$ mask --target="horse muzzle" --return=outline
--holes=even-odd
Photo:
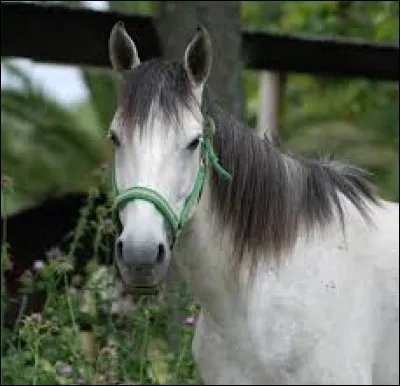
[[[170,252],[168,246],[163,242],[159,240],[146,240],[140,241],[129,238],[124,239],[120,238],[116,243],[116,264],[118,273],[126,291],[131,293],[142,294],[155,294],[159,292],[159,287],[165,277],[168,266]]]

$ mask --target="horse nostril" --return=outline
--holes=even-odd
[[[158,264],[162,264],[164,262],[165,258],[165,249],[164,244],[159,244],[158,247],[158,252],[156,260],[157,265]]]

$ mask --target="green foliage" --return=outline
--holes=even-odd
[[[35,264],[36,268],[26,271],[22,278],[21,296],[28,296],[41,291],[47,294],[42,313],[30,314],[22,307],[20,319],[13,330],[2,327],[1,335],[2,343],[2,384],[180,384],[199,384],[191,351],[191,344],[193,337],[193,322],[188,323],[186,319],[172,324],[170,320],[171,309],[178,305],[182,314],[193,320],[197,315],[198,309],[191,298],[183,296],[187,288],[181,283],[171,290],[173,297],[159,298],[152,296],[144,297],[128,302],[129,308],[116,287],[113,270],[98,266],[96,253],[87,261],[86,272],[89,278],[83,287],[82,278],[75,276],[68,280],[66,275],[73,271],[75,249],[84,235],[94,229],[98,232],[93,240],[95,251],[105,247],[106,237],[115,233],[115,226],[109,221],[111,204],[95,208],[91,205],[106,178],[107,171],[103,170],[99,184],[92,187],[90,197],[66,250],[57,249],[47,254],[42,264]],[[2,278],[11,265],[13,258],[3,248],[2,257]],[[2,310],[6,309],[9,300],[5,291],[2,291]],[[170,343],[171,333],[178,337],[179,346],[173,348]],[[117,303],[120,309],[125,305],[123,313],[111,313]],[[88,220],[94,210],[97,220],[93,222]],[[177,298],[185,301],[174,302]]]
[[[83,69],[81,73],[83,81],[89,91],[90,105],[96,115],[96,121],[99,125],[98,130],[104,134],[107,132],[117,106],[118,94],[118,85],[115,79],[109,71],[93,69]]]
[[[82,69],[82,78],[89,92],[88,104],[80,106],[76,112],[69,111],[49,98],[18,69],[8,66],[23,85],[22,91],[6,90],[2,91],[2,146],[3,174],[11,176],[15,182],[15,188],[8,198],[10,212],[39,201],[45,196],[84,188],[91,183],[91,171],[109,156],[103,137],[110,123],[117,101],[118,84],[110,72],[89,68]],[[303,134],[307,127],[337,121],[356,128],[362,133],[373,131],[379,134],[367,137],[373,142],[379,141],[379,153],[386,146],[390,154],[398,150],[398,85],[361,79],[333,79],[308,75],[289,74],[285,94],[282,140],[291,144],[292,151],[301,151],[299,135],[312,140],[309,135]],[[278,1],[264,2],[251,1],[242,3],[242,19],[245,27],[307,35],[360,38],[378,41],[393,42],[398,38],[398,2],[335,2],[331,1],[311,2]],[[251,125],[255,126],[257,122],[259,82],[257,71],[244,71],[244,77],[247,100],[246,116]],[[108,2],[111,9],[126,12],[157,16],[160,2]],[[392,184],[388,182],[393,174],[387,171],[396,169],[396,164],[391,161],[385,167],[379,166],[378,182],[383,188],[383,194],[389,198],[398,198],[397,177]],[[374,169],[368,152],[363,158],[359,155],[354,158]],[[321,149],[316,137],[309,145],[316,151]],[[81,2],[72,2],[68,6],[83,6]],[[345,155],[339,152],[335,154],[340,158]],[[394,157],[386,156],[387,163]],[[328,152],[334,151],[328,145]]]
[[[160,6],[160,1],[108,1],[109,8],[113,10],[122,12],[129,13],[146,16],[157,16]]]
[[[272,24],[281,17],[281,1],[242,1],[242,22],[244,26],[251,29],[260,30],[267,30],[271,29],[271,24]]]
[[[2,130],[1,141],[2,174],[11,177],[13,181],[14,190],[8,194],[8,209],[12,211],[18,208],[21,202],[41,200],[44,196],[57,194],[69,191],[87,189],[93,181],[92,171],[105,159],[107,152],[103,135],[100,131],[88,126],[87,122],[81,122],[73,112],[62,106],[44,93],[39,86],[35,84],[18,68],[6,62],[7,69],[21,81],[22,89],[8,88],[2,88],[1,109]]]
[[[85,232],[96,230],[93,241],[95,252],[86,268],[89,274],[97,272],[96,252],[105,247],[101,241],[113,229],[107,219],[110,214],[109,207],[96,208],[96,222],[87,223],[88,213],[93,209],[90,200],[71,239],[71,245],[60,260],[47,259],[41,275],[29,270],[23,277],[24,295],[39,290],[47,292],[46,308],[41,315],[24,315],[15,332],[2,328],[2,384],[64,384],[85,383],[198,384],[191,352],[192,328],[183,324],[171,325],[168,316],[177,307],[192,317],[198,311],[182,285],[177,288],[173,303],[154,299],[145,299],[123,317],[115,319],[109,313],[109,299],[102,294],[109,279],[88,282],[93,306],[86,309],[81,302],[88,300],[66,283],[65,274],[73,268],[75,249]],[[110,150],[104,137],[116,105],[118,84],[110,72],[89,68],[82,69],[82,78],[89,92],[89,101],[72,111],[51,99],[19,68],[5,64],[22,85],[21,90],[2,89],[1,115],[2,127],[2,213],[10,213],[36,203],[46,196],[73,190],[90,190],[92,199],[101,189],[107,189],[109,176],[98,182],[98,167],[110,158]],[[284,149],[312,157],[329,153],[340,159],[365,167],[372,172],[383,196],[395,200],[399,199],[398,166],[398,83],[380,82],[363,79],[342,79],[289,73],[285,94],[282,140]],[[399,24],[399,6],[397,1],[366,2],[348,1],[272,1],[266,2],[242,2],[243,27],[321,37],[340,37],[398,44]],[[259,81],[257,72],[244,71],[247,100],[247,118],[253,127],[257,122]],[[111,10],[157,16],[161,3],[157,1],[117,1],[108,3]],[[6,308],[8,300],[5,294],[3,273],[13,265],[4,243],[1,257],[2,279],[2,314]],[[79,327],[84,322],[90,326],[97,354],[87,356],[83,343],[89,336]],[[169,334],[178,334],[179,350],[172,350],[169,340]],[[60,282],[65,284],[65,291],[61,294],[55,289]],[[81,1],[59,3],[79,7],[83,6]],[[73,283],[80,283],[81,278],[75,277]]]
[[[61,294],[49,293],[51,300],[42,314],[24,315],[16,333],[2,328],[3,349],[1,366],[2,372],[2,384],[119,384],[128,382],[132,384],[197,384],[194,363],[191,352],[191,343],[193,336],[193,327],[185,325],[184,321],[175,327],[181,343],[178,353],[171,348],[166,333],[166,324],[168,320],[168,305],[153,299],[144,299],[137,304],[136,308],[122,317],[89,317],[82,312],[82,293],[69,291]],[[75,319],[82,320],[85,316],[90,322],[90,332],[79,328],[77,324],[72,323]],[[188,315],[194,307],[189,303],[184,310]],[[45,285],[56,279],[47,275]],[[98,304],[97,315],[103,314]]]
[[[292,1],[281,2],[281,17],[275,20],[273,27],[282,32],[288,32],[303,35],[309,35],[337,37],[348,37],[370,41],[396,42],[399,30],[399,6],[397,1],[373,1],[369,2],[351,1],[304,1],[300,2]]]
[[[299,74],[288,74],[284,98],[281,139],[286,149],[309,156],[316,156],[326,153],[334,154],[336,158],[356,163],[372,172],[381,194],[387,199],[398,200],[398,164],[399,96],[398,83],[373,81],[366,79],[336,78]],[[398,44],[399,24],[399,4],[395,1],[370,2],[348,1],[302,1],[285,1],[283,2],[243,2],[243,19],[246,26],[306,36],[341,38]],[[258,92],[257,75],[248,71],[245,78],[248,104],[248,120],[252,125],[257,123]]]

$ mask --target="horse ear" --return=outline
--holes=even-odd
[[[188,45],[185,51],[184,58],[184,66],[189,78],[195,87],[202,86],[206,82],[210,72],[212,63],[212,49],[211,40],[208,32],[205,27],[200,25],[197,30],[197,32],[190,43]]]
[[[117,22],[112,29],[110,34],[109,41],[109,55],[112,66],[114,70],[120,73],[130,70],[139,65],[140,61],[135,44],[134,43],[126,31],[123,22]]]

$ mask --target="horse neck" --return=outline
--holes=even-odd
[[[189,227],[182,232],[181,237],[176,247],[175,256],[178,265],[190,290],[202,307],[203,312],[207,313],[217,322],[223,324],[230,317],[242,309],[241,305],[245,304],[244,300],[245,289],[241,281],[233,280],[229,271],[230,258],[229,249],[231,236],[229,231],[222,229],[218,224],[218,220],[212,212],[210,204],[210,188],[208,182],[204,188],[203,194],[196,212]]]
[[[200,303],[203,311],[208,314],[217,322],[224,324],[229,323],[232,316],[239,312],[245,312],[247,289],[247,271],[245,267],[240,271],[245,274],[236,279],[232,277],[232,234],[230,229],[222,227],[217,214],[212,207],[211,186],[212,180],[211,175],[205,184],[202,196],[194,216],[189,226],[182,233],[174,254],[178,265],[192,293]],[[235,118],[229,115],[219,106],[213,102],[214,98],[210,90],[206,88],[205,104],[203,113],[212,116],[217,124],[229,119],[237,122]]]

